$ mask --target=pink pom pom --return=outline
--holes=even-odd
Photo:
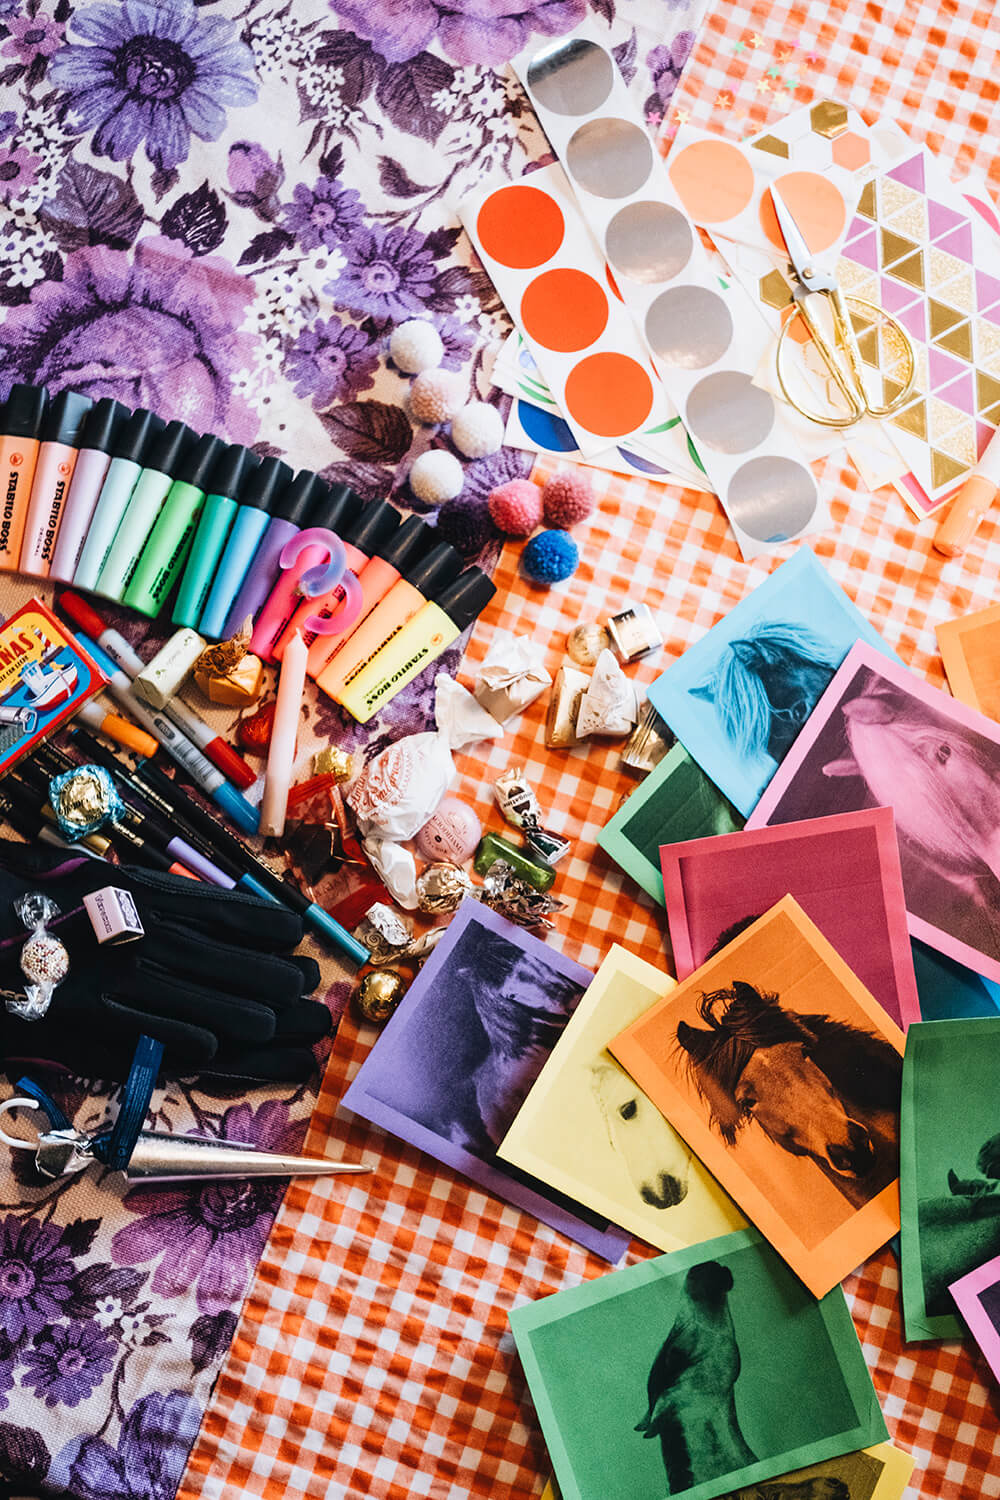
[[[512,537],[528,537],[540,523],[542,512],[542,497],[539,488],[529,480],[514,479],[492,491],[488,500],[489,514],[499,530]]]
[[[589,517],[595,508],[595,498],[590,480],[580,471],[561,471],[548,480],[542,492],[542,503],[545,520],[550,526],[561,529],[567,529]]]
[[[434,425],[449,421],[459,410],[465,402],[464,385],[460,376],[446,370],[434,369],[419,374],[412,383],[409,399],[409,410],[417,421],[425,425]]]

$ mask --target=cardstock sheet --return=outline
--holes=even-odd
[[[910,943],[919,998],[921,1019],[927,1021],[985,1017],[994,1018],[1000,1013],[1000,985],[912,937]]]
[[[560,1200],[542,1184],[525,1180],[496,1159],[496,1149],[593,974],[471,898],[464,901],[342,1099],[343,1107],[429,1154],[503,1200],[516,1205],[610,1261],[618,1260],[629,1238],[612,1225]]]
[[[1000,1254],[951,1284],[950,1292],[965,1322],[988,1363],[996,1379],[1000,1383]]]
[[[609,1048],[739,1206],[817,1297],[821,1296],[895,1234],[899,1226],[898,1171],[899,1062],[904,1036],[790,895],[786,897],[609,1043]]]
[[[1000,606],[993,606],[938,625],[935,630],[938,644],[953,697],[994,721],[1000,721]]]
[[[675,981],[616,944],[602,963],[499,1148],[499,1157],[665,1252],[746,1227],[746,1220],[661,1114],[605,1049],[610,1038],[672,989]]]
[[[859,638],[894,656],[877,631],[829,575],[810,549],[803,546],[741,601],[699,641],[682,654],[647,690],[651,702],[691,755],[744,816],[749,815],[835,671]]]
[[[601,1500],[627,1495],[630,1500],[708,1500],[743,1484],[759,1483],[793,1469],[885,1440],[887,1431],[841,1288],[816,1302],[756,1232],[749,1229],[620,1270],[512,1310],[511,1327],[554,1468],[562,1500]]]
[[[826,1460],[782,1476],[780,1482],[790,1487],[786,1492],[777,1487],[766,1500],[902,1500],[915,1466],[915,1458],[889,1443],[881,1443],[853,1453]],[[719,1500],[762,1500],[761,1491],[755,1487],[741,1489]]]
[[[644,778],[598,835],[597,844],[660,905],[664,905],[664,889],[659,857],[660,844],[734,832],[743,826],[743,819],[681,745],[673,745],[666,755]]]
[[[724,285],[671,183],[664,164],[635,109],[614,58],[589,20],[569,36],[523,54],[512,63],[578,198],[582,212],[612,270],[616,284],[695,445],[747,559],[830,522],[811,470],[802,461],[779,404],[752,382],[768,334],[752,301],[734,284]]]
[[[1000,727],[859,640],[844,660],[748,821],[750,828],[843,812],[879,803],[894,809],[910,934],[992,980],[1000,981],[1000,751]]]
[[[961,1337],[964,1331],[949,1289],[953,1284],[1000,1254],[1000,1137],[998,1133],[997,1080],[1000,1075],[1000,1018],[922,1023],[909,1029],[904,1063],[900,1138],[902,1237],[901,1244],[902,1296],[906,1340],[913,1342]]]
[[[700,966],[733,929],[768,910],[787,894],[794,898],[895,1023],[903,1029],[921,1018],[911,950],[893,815],[889,808],[872,809],[665,846],[660,850],[672,952],[678,977],[684,979]]]

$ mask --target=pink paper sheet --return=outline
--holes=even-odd
[[[1000,1382],[1000,1255],[951,1284],[949,1289],[964,1319],[996,1378]]]

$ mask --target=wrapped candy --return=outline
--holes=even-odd
[[[426,732],[408,736],[388,746],[364,768],[347,794],[347,801],[354,812],[362,833],[386,840],[401,840],[413,837],[433,814],[456,774],[448,742],[441,734]]]
[[[337,746],[327,745],[313,755],[313,775],[333,775],[339,784],[350,781],[354,773],[354,763],[352,755],[347,751]]]
[[[628,735],[637,720],[638,710],[634,686],[625,676],[612,651],[605,650],[598,659],[589,685],[581,699],[576,722],[576,734],[581,739],[594,735]]]
[[[545,731],[545,745],[549,748],[566,748],[579,743],[576,725],[581,702],[590,682],[587,674],[575,668],[563,666],[558,671],[549,700]]]
[[[389,839],[369,835],[363,841],[363,850],[392,897],[407,910],[414,910],[417,906],[416,883],[416,866],[414,858],[409,850]]]
[[[542,664],[544,656],[544,645],[528,637],[498,635],[492,642],[476,678],[474,693],[480,704],[501,724],[526,708],[550,685],[552,679]]]
[[[638,721],[621,752],[621,763],[631,770],[644,773],[652,770],[666,754],[676,741],[671,731],[651,703],[647,700],[641,710]]]
[[[195,663],[193,673],[196,684],[213,703],[239,707],[249,706],[258,700],[263,689],[264,674],[263,663],[259,658],[248,651],[252,630],[252,621],[249,617],[231,638],[208,647],[200,655]]]
[[[412,932],[405,922],[386,903],[376,903],[371,906],[363,919],[356,928],[353,935],[369,949],[369,964],[380,966],[397,961],[406,951],[412,939]]]
[[[427,866],[417,879],[416,887],[418,907],[422,913],[430,915],[448,914],[455,911],[464,897],[472,893],[474,886],[468,874],[460,867],[447,861],[438,861]]]
[[[450,747],[455,751],[475,742],[502,737],[504,730],[494,717],[469,692],[445,672],[435,677],[435,719],[439,733],[443,734]]]
[[[509,824],[522,830],[528,847],[540,859],[551,865],[555,864],[567,853],[570,846],[568,841],[544,829],[541,824],[541,810],[536,795],[524,776],[522,767],[513,767],[498,778],[494,784],[494,796],[502,815]]]
[[[593,667],[602,651],[611,647],[611,637],[605,627],[595,622],[587,622],[575,626],[569,633],[567,640],[567,651],[572,661],[580,667]]]
[[[377,969],[365,974],[361,980],[355,993],[355,1002],[362,1019],[379,1026],[385,1025],[398,1007],[407,989],[406,981],[400,973],[391,969]]]
[[[565,903],[537,890],[519,877],[506,861],[498,860],[490,868],[484,879],[479,899],[485,904],[519,926],[528,928],[538,926],[550,928],[554,925],[547,920],[550,914],[562,909]]]
[[[108,821],[115,821],[124,815],[125,807],[109,772],[101,766],[86,764],[56,776],[49,782],[49,800],[55,812],[59,829],[65,838],[74,841],[97,831]]]
[[[19,960],[21,971],[27,981],[24,996],[7,995],[5,1003],[8,1013],[31,1022],[40,1019],[48,1010],[54,990],[69,972],[69,955],[61,940],[48,930],[48,924],[60,915],[60,908],[50,898],[39,892],[26,892],[13,902],[16,913],[30,933],[22,948]]]

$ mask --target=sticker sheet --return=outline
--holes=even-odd
[[[678,978],[686,978],[718,948],[787,894],[791,894],[896,1024],[905,1030],[920,1014],[892,809],[882,807],[662,846],[660,852],[672,950]]]
[[[664,1251],[672,1251],[746,1226],[746,1220],[669,1124],[607,1050],[607,1042],[625,1024],[637,1018],[674,987],[673,979],[615,944],[600,967],[499,1148],[499,1157]]]
[[[888,1434],[841,1288],[816,1301],[754,1230],[745,1230],[618,1271],[514,1309],[509,1320],[563,1500],[663,1500],[711,1500],[744,1484],[770,1489],[764,1482],[794,1469],[883,1441]]]
[[[994,606],[941,624],[936,627],[937,641],[953,696],[990,719],[1000,722],[1000,606]]]
[[[807,546],[801,547],[674,663],[648,688],[648,698],[684,746],[744,817],[749,814],[855,640],[865,639],[890,656],[895,655]]]
[[[902,1293],[906,1340],[959,1339],[964,1331],[949,1290],[952,1284],[1000,1254],[1000,1138],[996,1105],[1000,1058],[1000,1018],[925,1023],[909,1029],[903,1075],[901,1129]]]
[[[818,1298],[898,1232],[898,1148],[900,1077],[904,1036],[790,895],[784,898],[610,1042],[609,1049],[741,1208]]]
[[[608,261],[616,283],[705,466],[746,559],[829,523],[811,470],[802,461],[778,403],[752,383],[767,332],[752,301],[734,284],[721,288],[718,275],[667,174],[666,168],[635,110],[613,56],[589,21],[568,37],[520,57],[513,64],[579,200],[584,217]]]
[[[997,982],[1000,977],[1000,727],[860,640],[848,654],[747,822],[751,828],[854,810],[875,804],[894,809],[910,934]]]

